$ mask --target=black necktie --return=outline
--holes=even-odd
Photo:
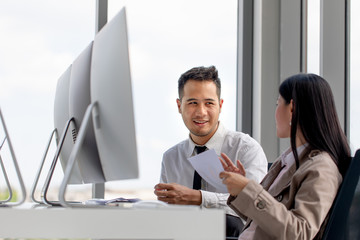
[[[196,170],[195,170],[194,174],[193,185],[193,189],[198,190],[202,189],[201,188],[201,179],[202,179],[200,175],[198,174]],[[205,151],[206,150],[206,146],[195,146],[195,147],[197,154],[199,154]]]

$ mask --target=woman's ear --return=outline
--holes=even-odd
[[[290,121],[290,125],[291,125],[293,112],[294,110],[294,104],[293,99],[291,99],[289,104],[290,108],[289,106]]]

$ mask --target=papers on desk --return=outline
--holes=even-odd
[[[135,203],[141,200],[137,198],[126,198],[118,197],[120,198],[108,199],[100,199],[96,198],[87,200],[82,203],[85,205],[108,205],[122,203]]]
[[[221,179],[219,177],[220,172],[224,171],[224,170],[216,153],[215,154],[215,150],[211,149],[200,154],[194,156],[188,159],[194,168],[200,175],[205,181],[217,189],[217,192],[226,193],[228,192],[227,189],[226,185],[223,184]]]

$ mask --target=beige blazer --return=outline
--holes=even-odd
[[[292,240],[299,239],[312,239],[320,237],[325,224],[321,225],[327,217],[327,215],[342,181],[342,177],[336,165],[328,153],[315,150],[310,152],[305,150],[300,159],[300,167],[296,170],[295,164],[282,176],[277,185],[272,187],[271,191],[267,191],[281,170],[281,162],[280,157],[275,161],[267,174],[262,181],[261,185],[251,180],[238,196],[230,196],[228,200],[228,205],[238,214],[248,219],[247,223],[244,229],[253,221],[257,224],[254,235],[254,239],[288,239]]]

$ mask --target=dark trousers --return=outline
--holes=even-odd
[[[243,222],[239,219],[241,218],[232,215],[226,214],[226,237],[238,237],[241,231],[244,226]]]

